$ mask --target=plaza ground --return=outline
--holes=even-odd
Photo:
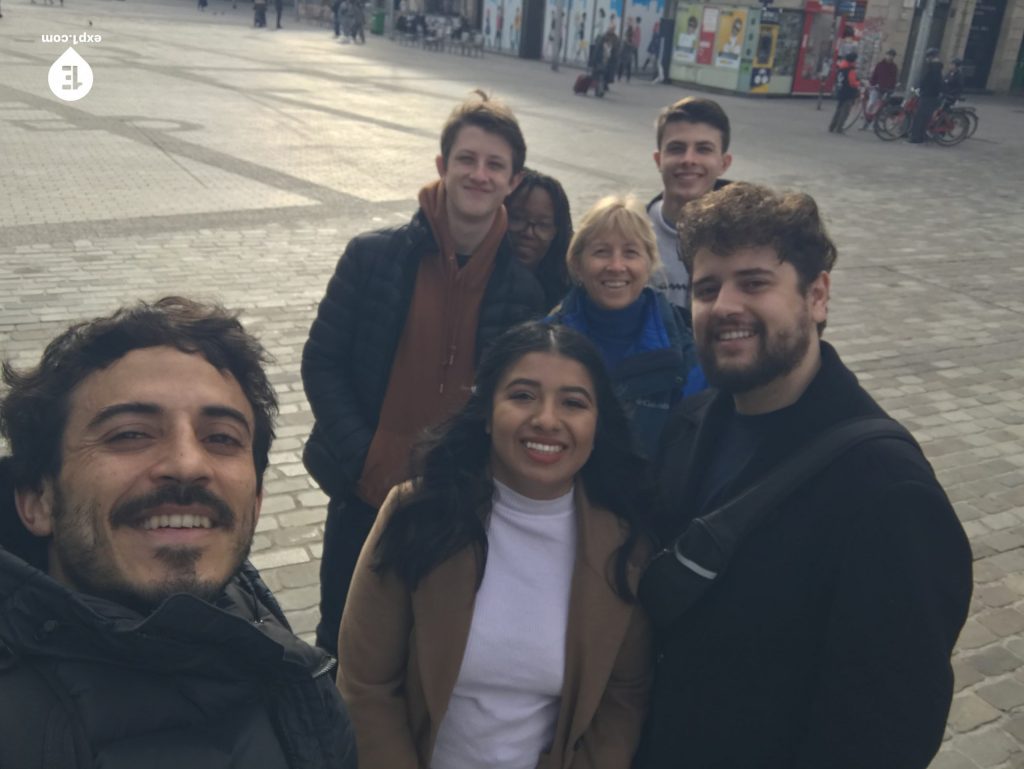
[[[0,32],[0,354],[22,364],[36,360],[43,344],[71,321],[109,311],[124,302],[174,293],[214,299],[236,308],[277,358],[271,374],[283,408],[253,560],[279,596],[298,632],[308,637],[316,621],[317,577],[325,498],[308,478],[299,458],[311,421],[298,373],[302,345],[335,262],[351,235],[410,217],[418,189],[433,177],[439,130],[450,108],[472,88],[482,87],[508,100],[521,119],[529,146],[528,164],[561,179],[578,216],[601,194],[632,191],[645,199],[657,192],[652,121],[659,108],[687,91],[640,82],[617,84],[605,100],[572,96],[573,70],[554,73],[543,64],[493,56],[478,59],[408,48],[371,36],[366,46],[340,46],[326,29],[306,26],[286,15],[282,32],[252,29],[250,6],[214,0],[202,15],[191,3],[162,0],[66,0],[65,8],[4,0]],[[1024,273],[1021,193],[1024,188],[1024,102],[978,98],[981,126],[976,137],[953,149],[880,143],[871,132],[827,134],[831,103],[818,112],[814,101],[720,98],[734,123],[732,177],[807,191],[818,200],[839,250],[827,336],[880,402],[915,433],[938,472],[970,536],[975,555],[975,599],[955,657],[957,690],[943,751],[932,766],[943,769],[1024,767]],[[76,103],[57,100],[47,87],[47,71],[67,45],[42,42],[42,35],[85,33],[103,38],[76,46],[96,77],[90,94]]]

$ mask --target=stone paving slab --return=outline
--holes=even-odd
[[[214,0],[206,14],[167,0],[67,0],[64,8],[5,0],[0,29],[0,354],[20,364],[34,363],[44,343],[71,321],[105,312],[135,298],[184,293],[234,306],[277,358],[271,372],[283,408],[252,556],[300,633],[309,638],[315,623],[325,498],[304,473],[300,453],[311,421],[298,373],[302,344],[334,265],[347,240],[360,231],[401,222],[414,211],[416,191],[433,176],[439,129],[452,105],[478,84],[508,99],[524,124],[530,163],[564,181],[576,216],[603,193],[633,191],[644,199],[656,191],[652,121],[659,107],[686,92],[676,88],[616,84],[605,100],[571,96],[573,72],[551,73],[543,64],[493,56],[471,60],[396,46],[371,35],[367,46],[338,46],[326,30],[302,27],[286,17],[284,32],[251,29],[251,8]],[[951,150],[881,143],[869,132],[837,137],[824,132],[829,115],[810,101],[721,98],[734,123],[732,177],[806,190],[817,198],[839,248],[828,336],[879,401],[916,433],[955,505],[975,550],[975,598],[953,662],[957,691],[937,769],[1005,769],[1024,766],[1024,272],[1020,192],[1024,187],[1023,103],[978,98],[981,127],[975,138]],[[59,101],[45,87],[45,72],[63,47],[40,42],[42,33],[102,33],[102,43],[78,46],[97,74],[93,94],[71,105]]]

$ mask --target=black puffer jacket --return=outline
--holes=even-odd
[[[302,367],[303,384],[316,421],[304,453],[304,465],[323,490],[334,499],[351,493],[361,474],[365,458],[378,421],[394,357],[404,327],[421,256],[437,247],[426,216],[420,210],[408,225],[363,234],[350,241],[330,281],[303,352]],[[541,316],[544,306],[543,291],[533,275],[516,260],[506,238],[502,240],[481,305],[476,343],[477,358],[488,343],[515,323]]]
[[[171,597],[147,617],[114,603],[70,591],[6,549],[0,548],[0,766],[4,769],[306,769],[356,769],[354,740],[345,709],[333,681],[334,659],[298,640],[290,631],[281,610],[252,567],[244,566],[215,605],[184,594]],[[0,512],[10,513],[10,489],[0,489]]]

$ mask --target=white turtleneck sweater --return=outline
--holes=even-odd
[[[566,635],[572,575],[576,557],[577,528],[573,492],[552,500],[530,500],[496,481],[488,534],[488,556],[482,584],[477,594],[467,643],[459,675],[445,716],[441,722],[429,769],[535,769],[540,753],[550,748],[559,709],[564,673]]]

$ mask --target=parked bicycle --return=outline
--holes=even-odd
[[[890,141],[903,138],[909,135],[914,113],[919,102],[919,90],[913,89],[907,97],[901,100],[897,96],[891,97],[890,102],[883,107],[874,120],[874,133],[882,140]],[[942,146],[952,146],[965,140],[971,133],[971,119],[963,109],[949,109],[943,103],[930,118],[926,131],[926,137]]]
[[[878,92],[878,86],[869,85],[861,91],[843,126],[844,131],[851,129],[860,120],[864,121],[863,128],[867,128],[868,124],[873,122],[885,104],[885,100],[879,96],[873,100],[873,94]]]

